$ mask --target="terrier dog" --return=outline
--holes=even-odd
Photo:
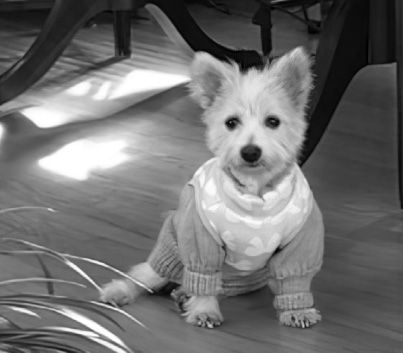
[[[147,288],[157,291],[171,281],[181,286],[174,294],[188,322],[197,326],[212,328],[224,322],[217,297],[241,294],[269,286],[274,295],[274,305],[281,323],[287,326],[306,328],[321,320],[320,312],[315,309],[310,287],[313,276],[318,272],[322,264],[324,230],[322,216],[308,184],[297,163],[306,130],[305,110],[312,83],[309,58],[302,48],[297,48],[277,60],[274,64],[242,72],[237,65],[220,61],[205,53],[197,53],[191,66],[191,93],[204,110],[203,119],[207,128],[207,145],[215,157],[203,164],[183,189],[178,208],[166,218],[155,246],[145,263],[134,266],[128,273],[134,280],[125,279],[115,280],[104,286],[101,300],[122,305],[133,301]]]

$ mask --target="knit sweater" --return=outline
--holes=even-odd
[[[235,187],[234,183],[222,169],[217,158],[213,158],[201,166],[197,171],[190,182],[194,188],[197,211],[204,226],[220,246],[224,247],[226,252],[225,263],[239,270],[251,272],[263,268],[276,249],[283,247],[291,241],[304,224],[312,208],[313,201],[312,193],[306,180],[298,166],[294,165],[289,174],[284,178],[272,189],[268,191],[261,197],[242,193]]]
[[[227,200],[235,195],[229,180],[216,168],[217,160],[213,159],[205,163],[185,186],[181,195],[178,209],[170,213],[164,222],[156,244],[147,261],[159,275],[177,283],[190,295],[235,295],[255,290],[268,284],[275,295],[274,306],[279,310],[286,310],[308,308],[313,305],[313,298],[310,290],[311,280],[321,267],[323,252],[323,237],[324,233],[322,217],[308,185],[299,168],[296,164],[290,174],[279,184],[274,193],[264,196],[261,202],[257,197],[243,196],[248,202],[249,213],[245,214],[245,204]],[[220,205],[212,210],[222,209],[213,215],[205,213],[207,209],[214,204],[218,197]],[[222,218],[229,209],[231,213],[230,220],[237,220],[235,227]],[[269,224],[260,228],[261,232],[256,232],[256,221]],[[232,238],[228,237],[228,227],[232,230]],[[277,215],[282,221],[273,223]],[[252,243],[253,248],[245,252]]]

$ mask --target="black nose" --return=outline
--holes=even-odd
[[[242,148],[240,154],[241,152],[241,156],[246,162],[251,163],[258,161],[261,156],[262,152],[260,148],[258,146],[250,144]]]

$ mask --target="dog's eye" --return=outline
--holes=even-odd
[[[229,118],[225,121],[225,124],[229,131],[230,130],[234,130],[240,123],[240,119],[238,117],[234,116],[233,116]]]
[[[271,115],[270,115],[266,117],[264,122],[266,126],[272,129],[274,129],[278,128],[280,124],[280,120],[277,116]]]

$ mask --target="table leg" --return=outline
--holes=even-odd
[[[124,11],[114,11],[114,26],[115,48],[115,56],[120,57],[130,57],[131,53],[131,49],[130,45],[131,41],[131,15],[132,13],[129,9]]]
[[[397,125],[398,157],[398,179],[399,187],[400,205],[403,210],[403,43],[403,5],[401,0],[396,0],[396,49],[397,71],[397,100],[398,106],[397,113],[398,111],[397,121],[398,127]]]

